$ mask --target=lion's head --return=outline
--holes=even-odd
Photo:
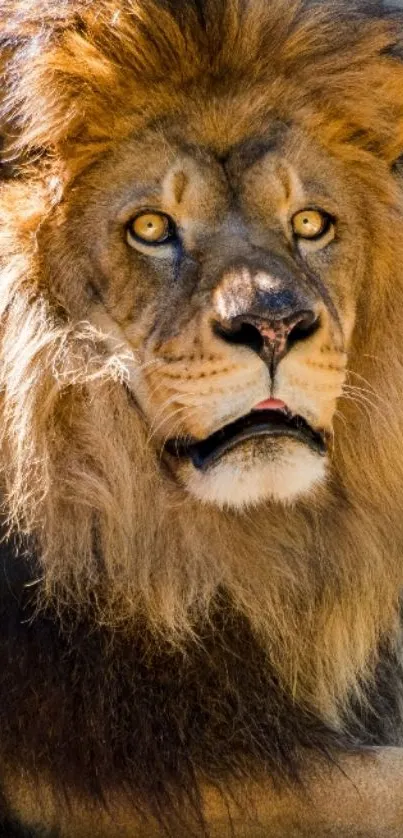
[[[222,590],[270,642],[270,653],[287,683],[328,706],[358,678],[380,636],[394,624],[401,573],[396,546],[403,535],[401,508],[403,489],[401,362],[403,284],[402,193],[396,164],[403,148],[403,67],[396,53],[400,21],[369,4],[206,0],[201,2],[101,0],[96,4],[51,4],[11,5],[5,12],[6,69],[4,117],[20,177],[4,185],[1,196],[3,269],[0,288],[2,319],[2,437],[6,512],[11,524],[36,541],[48,594],[97,607],[105,620],[141,615],[176,636],[193,630]]]
[[[247,132],[233,128],[234,114],[228,112],[227,94],[192,116],[198,93],[184,103],[181,117],[162,119],[106,156],[77,180],[63,232],[77,249],[70,259],[72,272],[79,272],[78,261],[86,257],[87,318],[105,335],[112,350],[119,346],[128,354],[128,383],[149,430],[149,439],[166,477],[205,502],[238,507],[268,498],[290,501],[326,479],[326,452],[337,402],[345,379],[347,352],[353,327],[357,295],[366,269],[365,246],[366,234],[360,221],[365,199],[362,191],[301,127],[253,114]],[[250,92],[236,106],[246,111]],[[224,142],[231,128],[234,136]]]

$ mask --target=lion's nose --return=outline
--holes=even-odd
[[[319,328],[318,303],[315,293],[304,283],[298,281],[298,277],[280,258],[271,256],[266,269],[244,265],[224,272],[215,290],[213,298],[214,312],[212,325],[215,334],[228,343],[244,346],[258,353],[273,370],[284,355],[297,343],[304,341]]]
[[[271,311],[265,318],[254,315],[245,315],[237,316],[224,323],[215,322],[215,333],[228,343],[245,346],[253,350],[276,366],[293,345],[308,338],[319,327],[318,318],[313,310],[303,309],[281,317],[273,317]]]

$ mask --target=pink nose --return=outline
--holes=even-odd
[[[269,322],[264,321],[254,323],[259,332],[266,348],[272,353],[274,360],[279,361],[293,344],[307,337],[316,329],[317,323],[316,315],[311,311],[300,311],[286,318]]]

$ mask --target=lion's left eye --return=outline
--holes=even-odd
[[[331,217],[325,212],[321,210],[308,208],[308,209],[297,212],[293,217],[291,222],[294,235],[302,239],[314,240],[319,238],[326,233],[331,225],[332,221]]]
[[[131,220],[127,226],[127,235],[129,244],[135,245],[138,242],[149,245],[155,245],[167,243],[176,237],[176,232],[174,223],[171,218],[163,213],[147,211],[137,215]]]

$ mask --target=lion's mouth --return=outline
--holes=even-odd
[[[205,439],[200,440],[177,438],[171,439],[166,443],[165,449],[170,455],[180,459],[189,458],[196,469],[205,470],[218,461],[224,455],[246,441],[261,437],[286,437],[294,439],[306,445],[322,457],[326,454],[326,442],[324,433],[313,429],[304,418],[298,415],[293,415],[287,410],[269,410],[255,410],[220,429]]]

